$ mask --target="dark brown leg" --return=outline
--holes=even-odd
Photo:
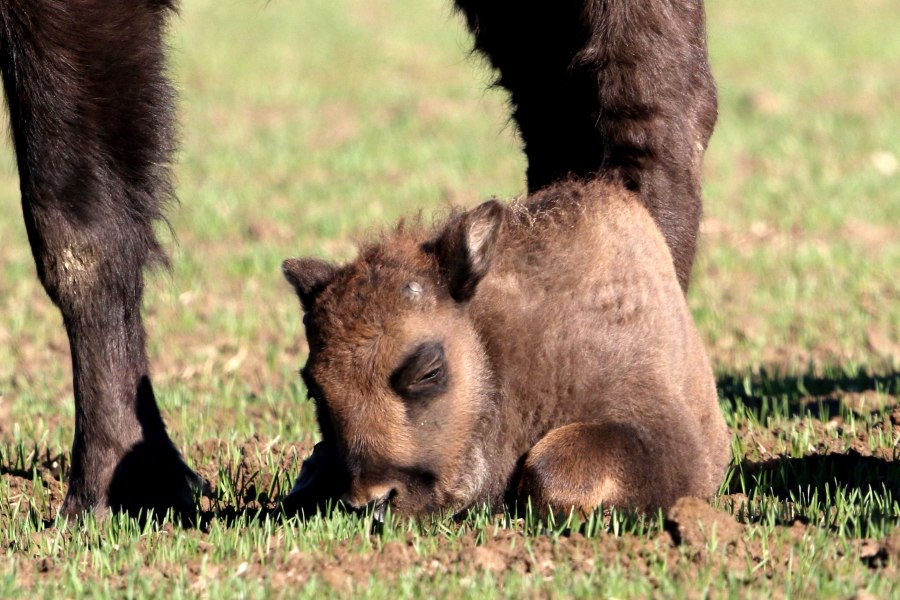
[[[144,267],[165,260],[153,230],[170,195],[168,163],[172,152],[172,93],[164,75],[162,32],[165,18],[172,7],[169,0],[0,0],[0,67],[10,113],[19,173],[25,222],[40,281],[63,315],[72,354],[76,416],[69,485],[63,509],[67,515],[87,511],[165,509],[193,512],[190,484],[194,477],[167,436],[150,383],[141,313]]]
[[[679,446],[664,435],[654,435],[633,425],[622,423],[597,424],[575,423],[552,430],[529,451],[524,462],[519,489],[520,499],[530,498],[537,510],[566,513],[573,508],[585,514],[601,505],[644,510],[660,507],[666,509],[678,498],[687,495],[704,495],[700,482],[705,480],[706,465],[690,452],[691,447]]]
[[[683,290],[688,288],[701,212],[701,162],[717,116],[716,91],[707,58],[702,0],[672,3],[664,0],[562,0],[534,3],[511,0],[455,0],[475,36],[475,45],[499,72],[498,84],[509,91],[514,117],[520,131],[528,161],[528,187],[531,192],[565,177],[601,174],[620,178],[629,188],[637,190],[668,241]]]

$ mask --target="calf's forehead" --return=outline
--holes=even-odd
[[[395,269],[384,269],[378,272],[349,277],[332,285],[324,292],[307,319],[307,334],[310,344],[310,368],[315,374],[341,376],[345,378],[364,378],[367,373],[383,375],[393,369],[402,356],[417,339],[429,337],[429,331],[439,326],[446,318],[446,308],[442,309],[438,300],[439,291],[427,277]]]
[[[361,385],[372,377],[377,377],[380,385],[413,352],[423,344],[436,341],[449,349],[458,345],[454,338],[459,328],[453,311],[441,307],[430,311],[407,310],[388,319],[375,322],[361,322],[355,332],[342,331],[332,336],[323,332],[320,345],[311,346],[308,367],[317,380],[321,377]]]

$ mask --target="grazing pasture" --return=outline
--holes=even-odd
[[[18,203],[18,184],[11,147],[0,147],[0,431],[0,596],[242,596],[355,594],[368,597],[572,595],[603,596],[763,595],[848,597],[862,589],[880,598],[900,595],[900,346],[900,36],[900,6],[888,0],[708,2],[710,57],[720,89],[720,119],[705,159],[705,219],[688,302],[711,355],[736,459],[713,506],[684,502],[666,519],[599,512],[586,521],[542,521],[530,514],[496,516],[474,511],[460,521],[388,522],[373,536],[369,516],[335,515],[328,519],[253,518],[288,490],[317,438],[312,409],[296,371],[306,355],[296,298],[278,271],[284,257],[311,254],[342,261],[354,255],[356,241],[409,213],[443,214],[451,204],[471,206],[491,195],[509,198],[525,191],[524,162],[500,92],[488,88],[492,75],[467,53],[471,43],[461,18],[443,0],[264,2],[183,0],[182,14],[171,24],[171,72],[181,93],[177,189],[182,203],[171,212],[172,271],[150,276],[145,308],[153,374],[171,436],[210,487],[198,501],[199,526],[188,528],[116,517],[64,525],[57,521],[74,421],[67,341],[58,314],[36,280]]]

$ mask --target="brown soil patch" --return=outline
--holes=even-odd
[[[32,510],[37,516],[45,521],[49,521],[54,518],[63,501],[65,492],[64,479],[67,457],[60,455],[51,455],[46,449],[36,450],[25,461],[25,468],[18,468],[7,465],[0,466],[0,478],[4,487],[9,486],[9,495],[3,499],[3,507],[9,507],[20,516],[25,515]]]
[[[870,428],[857,423],[851,430],[841,415],[834,415],[826,422],[812,417],[796,424],[797,429],[810,431],[808,446],[803,449],[805,455],[827,456],[837,453],[853,452],[858,457],[872,457],[892,462],[898,458],[898,448],[891,446],[881,446],[874,449],[870,447],[870,438],[874,435],[888,440],[900,438],[900,403],[890,403],[877,410],[872,410],[873,398],[877,395],[873,392],[849,395],[846,400],[852,407],[855,403],[857,414],[869,414],[873,420]],[[772,425],[766,428],[752,427],[744,420],[732,431],[749,451],[762,459],[788,456],[791,445],[791,424]],[[810,408],[812,415],[817,414],[813,399]]]
[[[196,471],[202,478],[206,487],[200,505],[201,511],[268,510],[276,508],[279,498],[288,492],[295,478],[299,473],[302,462],[312,451],[312,444],[289,443],[283,444],[264,441],[257,435],[242,443],[236,453],[232,444],[219,438],[192,445],[188,452]],[[222,505],[221,475],[227,476],[237,495],[236,504]]]
[[[297,589],[314,578],[341,593],[361,592],[374,579],[391,583],[411,573],[422,582],[449,576],[473,579],[490,574],[502,589],[504,575],[517,574],[549,579],[559,574],[588,574],[599,568],[614,565],[652,582],[660,562],[685,586],[709,568],[745,574],[748,561],[765,565],[754,577],[770,577],[790,567],[792,555],[813,530],[798,519],[784,525],[773,539],[762,540],[749,534],[748,526],[735,520],[731,514],[693,497],[679,500],[668,514],[665,531],[645,536],[628,535],[587,538],[576,531],[560,537],[527,535],[516,528],[464,534],[452,540],[441,536],[424,540],[410,535],[405,539],[383,542],[378,536],[342,541],[313,552],[292,551],[285,535],[276,534],[266,554],[247,561],[216,563],[204,559],[203,554],[186,566],[195,592],[202,593],[212,582],[231,575],[264,582],[276,589]],[[191,447],[189,454],[210,486],[203,510],[217,509],[220,519],[244,510],[272,508],[279,490],[278,478],[296,472],[310,448],[299,444],[277,444],[255,437],[241,443],[238,450],[224,440],[208,440]],[[38,454],[31,457],[29,470],[0,472],[14,494],[35,498],[33,480],[36,476],[50,492],[49,504],[57,508],[62,500],[62,459]],[[852,542],[851,556],[826,558],[824,562],[850,559],[892,576],[900,563],[900,530],[882,539],[860,539]],[[56,564],[49,558],[20,561],[29,582],[53,576]],[[229,506],[216,505],[222,473],[226,473],[240,493],[237,503]],[[147,577],[177,576],[185,565],[157,563]],[[894,427],[900,424],[900,410],[894,408],[885,421]],[[741,497],[720,498],[723,506],[741,504]],[[125,576],[112,577],[111,585],[125,584]],[[187,531],[179,535],[206,537],[201,531]],[[863,567],[857,585],[865,586]],[[845,542],[836,537],[833,541],[835,549]],[[54,535],[52,529],[34,535]],[[136,543],[153,543],[148,537]]]
[[[698,498],[681,498],[668,513],[664,530],[646,535],[605,535],[591,539],[575,531],[558,537],[523,533],[520,524],[453,536],[418,537],[410,534],[400,540],[383,541],[379,535],[332,542],[312,551],[296,551],[288,534],[277,526],[266,551],[247,561],[211,561],[203,548],[209,548],[204,530],[169,530],[157,535],[199,537],[200,554],[187,564],[155,564],[147,570],[147,578],[178,577],[186,566],[193,591],[202,594],[213,582],[232,575],[262,582],[277,590],[297,589],[314,579],[341,593],[359,593],[375,579],[391,584],[410,574],[422,583],[449,577],[474,579],[490,575],[502,590],[505,575],[517,574],[549,580],[559,575],[583,574],[613,566],[653,584],[662,563],[670,576],[687,588],[702,574],[714,569],[747,578],[747,584],[782,575],[791,568],[793,557],[818,530],[795,518],[782,524],[765,541],[753,532],[752,518],[742,513],[738,522],[732,515],[748,500],[739,494],[718,498],[719,509]],[[216,438],[193,444],[186,453],[208,485],[200,510],[227,526],[239,515],[249,516],[275,508],[278,496],[286,492],[312,444],[283,443],[255,436],[238,443]],[[856,564],[854,586],[865,587],[867,572],[874,569],[889,577],[896,576],[900,562],[900,530],[882,539],[833,537],[821,551],[825,568]],[[54,516],[47,506],[58,508],[63,500],[64,458],[41,451],[27,458],[25,470],[4,469],[0,475],[13,494],[29,500],[38,497],[34,488],[35,477],[49,493],[48,501],[37,504],[22,502],[19,510],[37,511],[45,520]],[[59,570],[56,559],[19,557],[27,586]],[[776,427],[762,432],[738,431],[760,445],[771,444],[770,460],[786,460],[775,448],[785,433]],[[818,444],[813,457],[824,458],[837,451],[823,432],[834,424],[810,420]],[[891,404],[878,410],[882,418],[876,425],[900,436],[900,405]],[[841,455],[849,460],[879,459],[881,450],[869,450],[861,431],[859,447]],[[128,585],[125,573],[109,577],[111,587]],[[35,544],[56,533],[50,529],[33,534]],[[766,460],[744,464],[748,468],[765,468]],[[154,543],[152,535],[134,542],[140,544]],[[760,565],[759,570],[748,575],[747,564]],[[235,493],[225,498],[224,490],[227,484]]]
[[[772,578],[776,572],[789,569],[798,545],[811,530],[798,520],[783,528],[781,534],[771,539],[761,540],[747,535],[746,527],[725,513],[698,499],[688,498],[679,502],[669,515],[666,531],[653,536],[602,536],[593,540],[576,533],[560,537],[528,536],[517,530],[501,529],[481,539],[470,533],[454,540],[439,537],[434,548],[428,551],[419,551],[416,547],[421,541],[414,538],[383,543],[373,537],[371,548],[360,548],[359,541],[339,543],[326,552],[307,553],[292,550],[284,561],[281,553],[273,549],[274,558],[264,557],[233,565],[206,566],[199,560],[188,568],[196,578],[194,590],[203,590],[212,579],[229,574],[267,582],[277,589],[297,589],[314,578],[343,593],[361,592],[373,579],[392,584],[402,575],[412,573],[422,582],[448,576],[469,579],[489,574],[495,578],[499,588],[503,589],[504,575],[513,574],[536,576],[549,580],[559,573],[589,574],[599,568],[616,566],[655,585],[654,574],[660,563],[664,563],[676,580],[687,586],[710,567],[734,574],[745,573],[748,561],[765,566],[753,577]],[[852,556],[845,557],[838,551],[827,563],[846,558],[857,559],[870,568],[881,570],[890,576],[895,573],[900,562],[900,531],[882,540],[859,540],[854,544]],[[866,569],[861,569],[856,586],[866,585]],[[840,540],[834,539],[835,549],[840,547]]]
[[[401,574],[415,572],[418,579],[431,580],[443,576],[473,577],[488,573],[502,581],[502,575],[513,573],[551,578],[558,570],[588,574],[598,566],[611,562],[625,562],[629,568],[641,569],[645,575],[649,574],[649,558],[657,559],[661,554],[676,562],[680,554],[664,534],[654,539],[631,537],[609,537],[600,543],[577,534],[565,537],[553,538],[547,536],[531,538],[513,530],[502,530],[478,542],[473,534],[451,541],[441,537],[432,551],[420,552],[416,550],[416,540],[411,537],[404,541],[390,541],[383,544],[374,539],[372,549],[360,550],[358,543],[341,543],[326,553],[303,553],[295,550],[290,552],[287,560],[276,568],[265,558],[226,567],[202,568],[202,560],[189,567],[197,579],[194,589],[204,589],[210,580],[230,572],[251,579],[264,580],[279,589],[294,589],[317,577],[331,587],[346,593],[363,590],[372,578],[393,583]]]

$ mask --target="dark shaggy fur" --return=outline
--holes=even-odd
[[[690,316],[665,241],[638,197],[618,184],[572,181],[556,184],[508,207],[493,200],[455,217],[435,232],[403,228],[362,252],[356,261],[339,269],[309,258],[285,261],[284,272],[301,297],[310,354],[302,375],[316,404],[323,439],[286,507],[310,510],[334,493],[354,507],[389,502],[396,511],[412,514],[460,510],[478,503],[497,505],[509,496],[529,496],[544,508],[590,510],[600,504],[639,508],[668,507],[680,496],[711,496],[721,482],[729,454],[729,436],[719,409],[712,371]]]
[[[62,312],[70,343],[73,362],[76,416],[69,487],[63,510],[70,515],[87,509],[189,508],[192,504],[188,482],[192,477],[167,436],[150,384],[140,310],[145,265],[164,259],[153,230],[170,195],[169,166],[172,150],[172,93],[164,74],[162,32],[172,2],[165,0],[0,0],[0,65],[11,121],[20,179],[24,218],[39,276],[49,296]]]
[[[551,2],[456,0],[475,36],[476,46],[499,72],[498,84],[509,91],[514,115],[528,160],[528,187],[531,192],[571,174],[616,173],[630,189],[636,190],[666,237],[683,290],[688,288],[701,212],[701,161],[717,117],[716,91],[707,60],[703,0],[558,0]]]

